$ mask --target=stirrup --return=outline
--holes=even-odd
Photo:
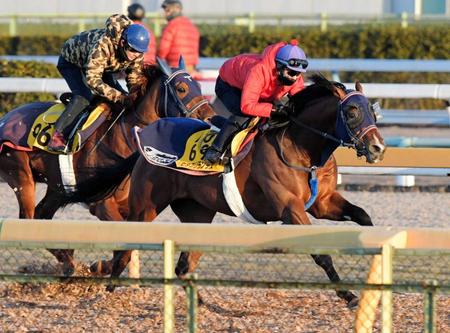
[[[207,151],[204,156],[203,160],[211,165],[216,164],[222,161],[222,157],[223,153],[211,146]]]
[[[66,140],[62,134],[58,132],[55,132],[51,138],[49,143],[47,146],[47,150],[52,152],[67,153],[68,151],[68,145]]]
[[[68,153],[68,146],[66,145],[62,146],[49,146],[51,145],[47,146],[47,150],[52,152],[63,153]]]

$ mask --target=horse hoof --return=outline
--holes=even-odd
[[[196,295],[198,296],[198,306],[204,306],[205,304],[204,300],[203,299],[200,295],[201,294]]]
[[[90,265],[89,270],[92,275],[99,275],[100,272],[99,271],[100,262],[95,262]]]
[[[111,270],[109,268],[108,270],[108,265],[105,265],[105,261],[101,260],[103,261],[98,261],[91,264],[89,268],[89,270],[92,275],[99,276],[105,276],[111,274]]]
[[[115,288],[115,286],[113,285],[107,285],[106,287],[106,291],[111,292],[111,293],[114,292]]]
[[[70,264],[64,263],[62,269],[63,274],[65,277],[69,277],[73,275],[74,275],[75,271],[75,267]]]
[[[348,300],[347,307],[350,309],[355,309],[358,305],[359,301],[358,297],[355,296],[354,298],[349,301]]]

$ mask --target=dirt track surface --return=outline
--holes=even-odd
[[[162,332],[163,313],[162,290],[161,286],[141,288],[121,287],[112,294],[105,292],[104,287],[73,284],[59,284],[34,286],[15,284],[0,284],[0,331],[13,332]],[[201,293],[207,305],[199,308],[198,317],[199,332],[352,332],[355,310],[350,310],[331,292],[322,292],[260,289],[202,288]],[[450,193],[341,192],[350,201],[364,208],[372,217],[375,225],[418,227],[450,227]],[[423,328],[423,305],[422,294],[394,294],[394,323],[396,332],[421,332]],[[0,183],[0,217],[16,217],[18,209],[13,192],[4,183]],[[450,332],[450,295],[441,296],[438,301],[438,332]],[[186,310],[184,293],[180,288],[177,292],[176,324],[178,333],[186,331]],[[58,212],[56,218],[73,219],[94,219],[83,207],[75,205]],[[241,223],[237,219],[219,215],[215,217],[214,223]],[[174,221],[175,217],[169,209],[158,216],[158,221]],[[330,221],[312,221],[316,224],[336,224]],[[38,196],[42,196],[45,187],[38,185]]]
[[[38,285],[2,283],[0,287],[0,332],[163,332],[163,294],[161,286],[141,288],[121,287],[111,294],[105,291],[103,286],[76,284],[62,284]],[[303,333],[340,332],[351,332],[354,325],[355,310],[349,310],[343,301],[336,297],[334,292],[289,290],[218,288],[201,288],[200,293],[207,304],[198,309],[198,331],[207,333],[216,332],[299,332]],[[405,193],[385,192],[357,192],[341,191],[345,198],[365,209],[372,218],[376,226],[429,227],[450,228],[450,193],[409,192]],[[394,331],[404,333],[423,332],[423,297],[419,294],[395,293],[394,298]],[[433,137],[450,137],[450,129],[381,128],[384,135],[422,136]],[[0,218],[17,218],[18,208],[13,191],[4,183],[0,183]],[[439,295],[437,303],[437,332],[450,332],[450,295]],[[176,332],[186,332],[186,317],[185,294],[178,288],[176,294]],[[81,206],[73,205],[57,213],[56,218],[77,220],[84,219],[96,219]],[[356,177],[344,176],[344,183],[395,184],[395,178],[390,176],[376,177]],[[436,177],[416,177],[416,185],[449,185],[448,178]],[[218,214],[213,223],[243,223],[236,219]],[[156,221],[176,221],[176,216],[169,210],[165,210]],[[45,187],[38,184],[37,195],[42,198]],[[314,224],[337,224],[330,221],[316,221],[312,219]],[[379,311],[375,331],[380,332]],[[342,224],[353,224],[350,222],[338,222]]]

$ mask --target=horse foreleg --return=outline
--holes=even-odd
[[[331,281],[338,284],[341,280],[337,272],[334,267],[331,256],[327,255],[317,255],[311,254],[312,257],[317,265],[319,265],[325,272]],[[358,301],[358,297],[349,291],[345,290],[335,290],[338,297],[346,301],[349,308],[353,308],[357,305]]]
[[[126,250],[124,251],[114,251],[114,256],[112,261],[101,261],[106,265],[102,268],[104,271],[111,270],[111,278],[118,278],[130,261],[131,259],[132,250]],[[114,291],[115,286],[111,284],[106,286],[106,290],[110,292]],[[92,265],[91,268],[92,270]]]
[[[285,209],[283,216],[283,222],[289,221],[298,224],[311,224],[310,220],[303,209],[298,209],[299,205],[303,205],[304,203],[292,200],[290,205]],[[322,268],[332,282],[337,283],[341,281],[341,280],[333,264],[331,256],[327,255],[319,255],[311,254],[316,264]],[[358,300],[357,296],[349,291],[343,290],[336,290],[337,296],[345,300],[350,308],[356,307]]]
[[[199,263],[199,261],[203,253],[198,251],[192,251],[190,252],[181,252],[180,256],[177,263],[175,270],[175,272],[178,277],[178,278],[182,279],[184,278],[186,274],[191,273],[195,270]]]
[[[171,207],[173,211],[182,222],[211,223],[216,213],[216,212],[205,207],[193,200],[185,199],[180,199],[171,203]],[[183,278],[186,274],[194,271],[198,264],[202,253],[197,251],[195,252],[182,252],[179,258],[175,271],[176,275],[180,278]]]
[[[321,219],[328,219],[338,221],[353,221],[362,226],[373,226],[372,220],[365,210],[351,203],[344,198],[336,191],[330,195],[319,200],[317,200],[317,203],[313,205],[309,212],[315,217]]]
[[[216,212],[207,208],[193,200],[181,199],[171,203],[171,207],[173,211],[182,222],[211,223],[216,213]],[[178,260],[175,270],[177,277],[181,279],[185,278],[186,274],[193,272],[199,264],[200,257],[202,256],[202,252],[196,251],[190,252],[182,252]],[[199,304],[204,304],[203,300],[199,293],[197,293],[197,297]]]
[[[19,207],[19,218],[23,218],[30,219],[34,218],[35,206],[35,182],[31,168],[29,158],[27,152],[13,150],[6,147],[0,156],[0,177],[4,179],[13,190],[18,201]]]
[[[42,219],[52,219],[57,211],[61,206],[62,202],[61,198],[62,194],[51,190],[49,186],[46,193],[44,197],[39,203],[36,207],[35,212],[35,218]],[[49,249],[49,252],[53,254],[58,261],[63,264],[63,274],[66,276],[70,276],[74,274],[76,268],[76,264],[74,260],[74,250],[56,249]]]
[[[34,181],[31,183],[26,183],[21,186],[13,187],[19,204],[19,218],[24,219],[30,219],[34,218],[35,208],[35,185]]]

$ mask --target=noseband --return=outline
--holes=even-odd
[[[338,113],[336,125],[336,133],[338,133],[339,138],[328,133],[317,129],[305,124],[297,119],[291,116],[290,120],[299,126],[309,130],[314,133],[334,142],[341,146],[355,149],[358,156],[364,156],[368,151],[366,145],[362,139],[369,131],[377,127],[374,125],[369,125],[362,131],[355,133],[347,124],[344,113],[344,108],[348,105],[352,98],[366,98],[363,94],[357,91],[350,90],[344,98],[339,101]],[[292,110],[292,105],[289,106]],[[283,132],[283,138],[284,136],[284,131]]]
[[[190,79],[190,75],[184,70],[179,70],[174,72],[163,82],[164,90],[164,113],[166,117],[169,117],[168,110],[168,100],[170,96],[176,102],[176,106],[179,111],[184,117],[188,117],[199,108],[204,105],[210,102],[205,98],[203,98],[189,109],[185,105],[179,97],[173,87],[171,81],[176,77],[183,74],[187,75]]]
[[[355,149],[358,156],[363,156],[367,154],[368,150],[367,146],[362,138],[372,129],[376,128],[375,124],[364,127],[360,130],[355,133],[349,126],[345,118],[344,111],[345,107],[351,102],[350,100],[351,98],[360,100],[364,100],[359,103],[355,103],[355,107],[359,109],[359,105],[365,102],[366,98],[363,94],[358,91],[350,90],[346,90],[347,94],[339,103],[339,108],[337,120],[336,125],[336,132],[341,138],[342,136],[344,142],[351,141],[351,147]],[[376,119],[375,114],[373,119]],[[345,129],[345,132],[342,130]]]

